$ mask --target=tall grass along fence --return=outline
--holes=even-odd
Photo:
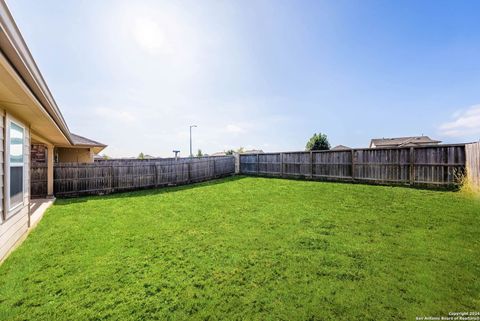
[[[480,142],[469,144],[465,145],[466,153],[466,167],[467,175],[466,184],[475,192],[480,193]]]
[[[101,161],[90,164],[62,163],[54,165],[54,192],[57,197],[69,197],[82,195],[105,194],[120,191],[124,191],[186,184],[199,182],[234,174],[235,168],[235,161],[233,156],[220,156],[216,157],[184,158],[177,159],[135,160],[121,160]]]
[[[353,181],[382,184],[411,185],[438,187],[454,187],[460,183],[465,172],[466,154],[465,144],[457,144],[453,145],[440,145],[420,147],[360,149],[355,149],[336,151],[309,151],[240,155],[240,174],[292,178],[299,178],[338,181]]]

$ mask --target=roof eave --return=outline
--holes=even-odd
[[[0,27],[6,39],[6,43],[8,47],[3,53],[25,84],[39,101],[42,108],[47,112],[69,142],[73,144],[68,127],[49,89],[24,40],[4,0],[0,0]]]
[[[72,146],[75,147],[79,147],[92,148],[94,147],[105,148],[109,145],[97,145],[91,144],[93,145],[85,144],[76,144]]]

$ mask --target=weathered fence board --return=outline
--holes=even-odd
[[[465,144],[442,145],[418,147],[359,149],[336,151],[317,151],[273,153],[240,155],[240,174],[255,175],[341,181],[355,181],[385,184],[398,184],[436,186],[455,186],[459,184],[465,171]]]
[[[31,183],[30,188],[30,194],[32,198],[41,198],[47,196],[47,163],[43,164],[32,164],[30,175],[30,179]]]
[[[419,147],[372,149],[354,149],[350,150],[251,154],[239,156],[239,174],[292,178],[340,181],[355,181],[371,183],[434,186],[457,186],[466,172],[470,183],[480,189],[480,142],[471,144],[442,145]],[[234,174],[235,170],[235,159],[232,155],[221,157],[210,157],[174,159],[134,160],[115,160],[101,161],[90,164],[54,164],[54,190],[57,197],[93,194],[104,194],[113,192],[191,183]],[[45,164],[31,166],[31,197],[44,197],[47,193],[47,168]]]
[[[114,192],[185,184],[199,182],[234,174],[235,164],[233,156],[220,156],[218,157],[208,157],[175,159],[149,160],[117,160],[96,162],[91,164],[61,163],[54,165],[54,194],[59,197],[98,194],[105,194]]]
[[[468,185],[469,183],[476,191],[480,191],[480,142],[475,143],[467,144],[465,147],[466,151],[466,167]]]
[[[329,153],[323,153],[311,152],[312,158],[312,178],[334,178],[338,179],[351,178],[352,176],[352,153],[349,151],[333,151]]]

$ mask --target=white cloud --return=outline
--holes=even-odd
[[[225,127],[225,131],[228,133],[235,134],[242,134],[246,132],[246,129],[238,125],[234,124],[229,124]]]
[[[99,107],[94,109],[94,111],[97,116],[101,117],[103,121],[114,121],[122,126],[123,125],[133,123],[136,119],[136,117],[132,112],[128,111],[105,107]]]
[[[465,137],[477,135],[480,135],[480,105],[474,105],[465,110],[461,111],[457,111],[453,116],[453,120],[450,121],[443,124],[439,127],[441,134],[448,137]]]
[[[250,46],[242,40],[244,36],[235,19],[236,13],[227,5],[217,4],[212,11],[204,6],[191,6],[176,2],[114,0],[109,6],[102,2],[96,3],[96,10],[92,10],[89,26],[95,46],[80,49],[90,54],[90,64],[98,68],[89,68],[88,77],[83,79],[81,91],[76,85],[62,105],[72,130],[77,133],[109,145],[105,153],[113,157],[137,156],[140,152],[157,156],[172,156],[172,150],[180,150],[183,157],[189,153],[189,125],[197,124],[192,133],[194,150],[201,149],[206,153],[238,148],[242,146],[267,150],[263,142],[272,144],[268,150],[288,148],[284,139],[279,147],[273,143],[279,134],[287,132],[279,129],[291,119],[282,118],[285,108],[277,110],[278,106],[291,105],[280,96],[262,95],[257,90],[250,92],[251,80],[258,72],[257,63],[252,55]]]

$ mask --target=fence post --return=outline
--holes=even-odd
[[[314,177],[314,164],[313,151],[310,151],[310,166],[311,164],[310,172],[310,176],[312,180]]]
[[[353,148],[351,151],[351,173],[352,179],[354,182],[355,178],[355,151]]]
[[[155,180],[155,188],[159,187],[158,186],[158,173],[157,164],[156,162],[152,163],[154,164],[154,168]]]
[[[256,159],[256,170],[258,176],[259,174],[259,155],[257,152]]]
[[[216,169],[215,162],[215,158],[212,159],[211,157],[212,161],[213,159],[213,176],[215,179],[216,175]]]
[[[283,177],[284,175],[284,165],[283,161],[284,153],[282,153],[284,152],[280,153],[280,165],[281,169],[280,172],[280,176]]]
[[[409,183],[410,185],[414,185],[415,175],[415,170],[414,165],[415,161],[414,157],[415,157],[414,147],[410,147],[410,151],[409,160],[410,160],[409,165]]]
[[[475,143],[466,144],[464,148],[465,150],[465,167],[466,183],[469,187],[473,189],[473,191],[480,194],[480,142]]]
[[[191,158],[189,158],[187,162],[187,183],[191,183]]]
[[[111,166],[110,167],[110,174],[111,172],[110,179],[110,189],[111,191],[109,192],[113,192],[114,190],[114,169],[113,165]]]
[[[234,153],[234,170],[235,174],[242,174],[240,173],[241,165],[241,161],[240,157],[241,157],[239,153]]]

